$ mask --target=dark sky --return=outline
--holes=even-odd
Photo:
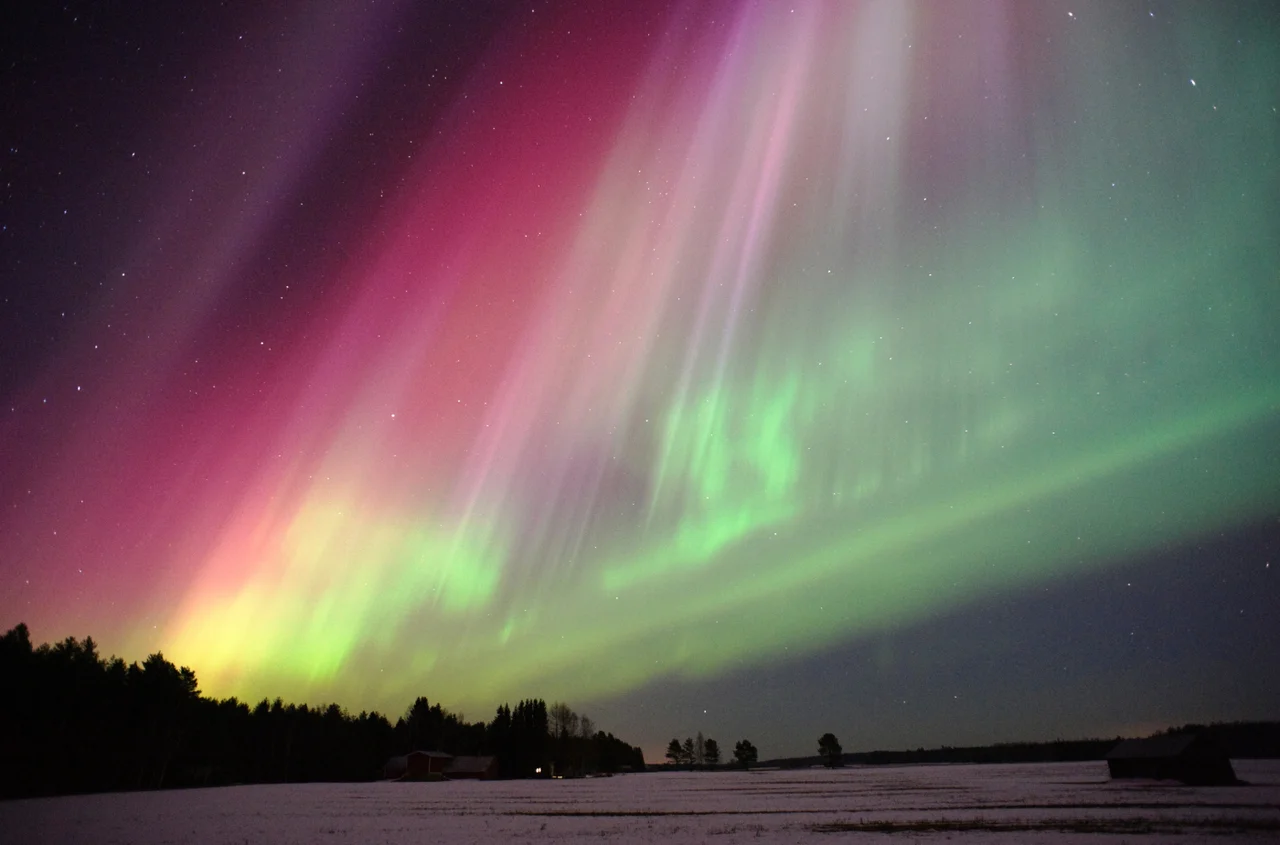
[[[129,661],[157,650],[195,669],[207,695],[328,702],[397,715],[422,693],[476,720],[523,696],[564,700],[657,758],[670,736],[750,737],[765,757],[816,752],[816,736],[834,730],[847,750],[1134,733],[1182,722],[1280,717],[1280,591],[1273,568],[1280,554],[1280,14],[1268,3],[801,2],[12,4],[0,16],[0,628],[26,621],[38,641],[88,635]]]

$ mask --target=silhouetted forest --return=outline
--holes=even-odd
[[[844,754],[846,763],[882,764],[887,763],[1001,763],[1070,762],[1100,760],[1124,738],[1118,737],[1109,739],[1058,740],[1047,742],[1019,742],[977,747],[950,747],[897,751],[878,751]],[[1280,722],[1252,722],[1205,725],[1187,725],[1166,729],[1165,734],[1195,733],[1206,737],[1230,757],[1236,759],[1280,757]]]
[[[967,747],[942,747],[927,749],[843,753],[844,764],[868,764],[1005,763],[1071,762],[1100,760],[1124,738],[1117,737],[1109,739],[1058,740],[1045,742],[1019,742]],[[1237,722],[1206,725],[1190,724],[1167,729],[1160,734],[1194,733],[1206,737],[1233,759],[1265,759],[1280,758],[1280,722]],[[820,755],[767,761],[764,765],[797,768],[828,764],[828,760]]]
[[[532,777],[538,769],[570,774],[644,769],[642,751],[604,732],[562,704],[530,699],[499,707],[492,722],[471,722],[420,696],[394,724],[378,712],[349,713],[337,704],[315,707],[265,700],[253,705],[233,699],[216,700],[200,695],[195,673],[153,654],[140,664],[101,658],[91,637],[32,647],[26,625],[20,624],[0,637],[0,674],[8,690],[0,699],[0,797],[267,782],[360,781],[378,779],[388,758],[414,750],[437,750],[456,755],[494,755],[505,777]]]

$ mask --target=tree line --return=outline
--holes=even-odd
[[[865,764],[1012,763],[1101,761],[1124,737],[1117,736],[1112,738],[1098,738],[1036,742],[1007,742],[984,746],[921,748],[913,750],[880,750],[845,754],[847,762]],[[1280,722],[1261,721],[1182,725],[1147,735],[1195,734],[1233,759],[1280,759]]]
[[[254,705],[231,698],[218,700],[201,695],[194,670],[169,663],[158,651],[140,663],[101,657],[91,636],[33,647],[26,625],[21,623],[0,637],[0,676],[9,685],[0,702],[0,797],[247,783],[372,780],[379,777],[388,758],[414,750],[437,750],[456,755],[493,755],[504,777],[528,777],[540,773],[580,774],[644,769],[643,751],[603,731],[564,704],[532,699],[499,706],[491,722],[472,722],[420,696],[395,723],[376,711],[352,714],[336,703],[315,707],[263,700]]]
[[[671,739],[664,756],[671,765],[693,768],[717,768],[721,762],[721,750],[716,739],[705,737],[700,730],[695,737],[688,737],[682,742],[677,738]],[[758,762],[758,751],[749,740],[743,739],[736,743],[734,750],[734,760],[739,766],[746,768]]]
[[[682,742],[677,738],[671,739],[665,753],[666,760],[672,765],[693,768],[715,768],[719,766],[721,754],[718,743],[713,738],[707,738],[699,731],[695,737],[686,739]],[[829,732],[818,738],[818,749],[824,765],[831,767],[841,767],[844,762],[842,747],[834,734]],[[744,739],[736,743],[733,754],[736,764],[747,769],[758,761],[758,751],[749,740]]]

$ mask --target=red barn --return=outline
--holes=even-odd
[[[452,755],[433,751],[415,751],[405,755],[391,758],[384,766],[384,777],[389,779],[412,780],[423,780],[442,777],[453,759]]]

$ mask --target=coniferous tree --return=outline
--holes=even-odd
[[[706,766],[715,767],[719,765],[721,752],[717,742],[712,738],[706,738],[704,748],[704,762]]]
[[[682,746],[678,738],[673,738],[669,743],[665,755],[667,760],[673,765],[678,765],[682,763],[684,758]]]
[[[512,714],[509,705],[503,704],[498,707],[493,720],[488,727],[487,736],[487,750],[498,758],[500,771],[507,776],[514,776],[516,762],[513,755],[512,740]]]

